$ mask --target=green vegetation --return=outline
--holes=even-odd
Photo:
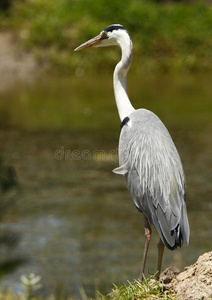
[[[29,0],[27,1],[15,1],[11,9],[0,21],[1,29],[13,29],[22,41],[22,45],[34,53],[41,62],[46,62],[70,71],[74,68],[81,67],[94,71],[106,69],[117,60],[117,53],[113,51],[101,51],[101,55],[94,55],[94,51],[87,51],[86,56],[82,53],[73,54],[73,49],[81,43],[97,34],[110,23],[121,23],[127,28],[132,36],[137,63],[135,69],[140,72],[163,71],[183,71],[212,70],[212,7],[201,2],[190,5],[181,3],[171,4],[159,4],[149,1],[128,0],[124,2],[120,0],[115,1],[111,0],[92,0],[88,1],[82,0],[75,1],[71,0],[60,0],[56,1],[46,0]]]
[[[127,284],[122,285],[118,286],[114,285],[114,288],[110,294],[106,296],[101,296],[103,297],[99,299],[106,300],[126,300],[143,299],[147,299],[151,300],[156,299],[173,300],[177,298],[170,295],[163,291],[163,288],[158,284],[156,280],[154,280],[152,276],[143,282],[138,281],[140,280],[136,280],[132,283],[128,281]]]

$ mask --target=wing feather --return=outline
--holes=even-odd
[[[164,243],[168,248],[172,249],[182,245],[183,240],[188,244],[189,234],[189,228],[185,203],[184,198],[184,174],[180,158],[175,146],[170,136],[168,131],[158,117],[148,110],[141,109],[134,112],[129,116],[132,126],[123,126],[120,137],[119,146],[119,161],[121,166],[125,166],[126,171],[125,174],[126,182],[136,206],[145,214],[148,219],[155,227]]]

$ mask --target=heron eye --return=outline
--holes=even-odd
[[[107,39],[108,38],[107,33],[108,32],[103,31],[101,35],[101,39]]]

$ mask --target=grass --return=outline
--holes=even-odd
[[[151,300],[155,299],[162,300],[173,300],[177,298],[173,296],[166,291],[164,291],[162,285],[159,285],[157,281],[154,278],[154,276],[152,276],[142,282],[139,280],[134,280],[134,282],[128,282],[119,286],[115,285],[111,292],[106,296],[99,293],[94,300],[135,300],[144,299]],[[64,297],[60,294],[56,295],[52,295],[44,298],[40,296],[40,289],[42,288],[42,284],[40,282],[40,277],[33,274],[28,275],[30,276],[21,276],[22,293],[18,295],[14,294],[12,291],[0,292],[0,299],[9,300],[28,300],[32,299],[37,300],[74,300],[74,298],[68,297]],[[92,299],[87,297],[85,291],[80,288],[80,292],[82,300]]]
[[[162,71],[166,72],[170,71],[191,72],[202,70],[207,71],[212,69],[212,6],[199,2],[193,3],[192,5],[179,3],[162,5],[151,1],[128,0],[124,2],[120,0],[92,0],[88,1],[82,0],[75,1],[71,0],[60,0],[56,1],[46,0],[30,0],[26,1],[14,1],[11,11],[0,18],[0,25],[3,30],[12,29],[20,39],[22,46],[34,53],[38,60],[42,63],[46,62],[60,69],[71,72],[78,67],[94,71],[106,70],[117,61],[118,51],[101,51],[101,55],[94,55],[92,51],[87,51],[85,56],[83,52],[73,54],[73,49],[80,44],[98,33],[111,23],[122,23],[129,31],[133,40],[137,63],[135,69],[140,72]]]
[[[143,282],[139,280],[134,280],[134,282],[129,282],[129,281],[125,284],[119,286],[115,285],[110,294],[106,296],[101,296],[103,297],[99,299],[110,300],[108,299],[115,300],[119,300],[150,299],[160,299],[173,300],[177,298],[167,293],[167,291],[164,292],[163,287],[160,285],[158,283],[152,276]]]

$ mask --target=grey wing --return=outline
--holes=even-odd
[[[184,181],[184,174],[180,158],[173,142],[166,128],[157,116],[149,111],[141,109],[136,111],[130,115],[130,124],[123,127],[121,132],[119,144],[119,157],[120,167],[114,170],[115,173],[124,175],[126,180],[127,186],[131,194],[137,208],[141,210],[155,227],[163,242],[169,249],[174,249],[178,246],[181,246],[184,241],[187,245],[189,241],[189,227],[185,202]]]

